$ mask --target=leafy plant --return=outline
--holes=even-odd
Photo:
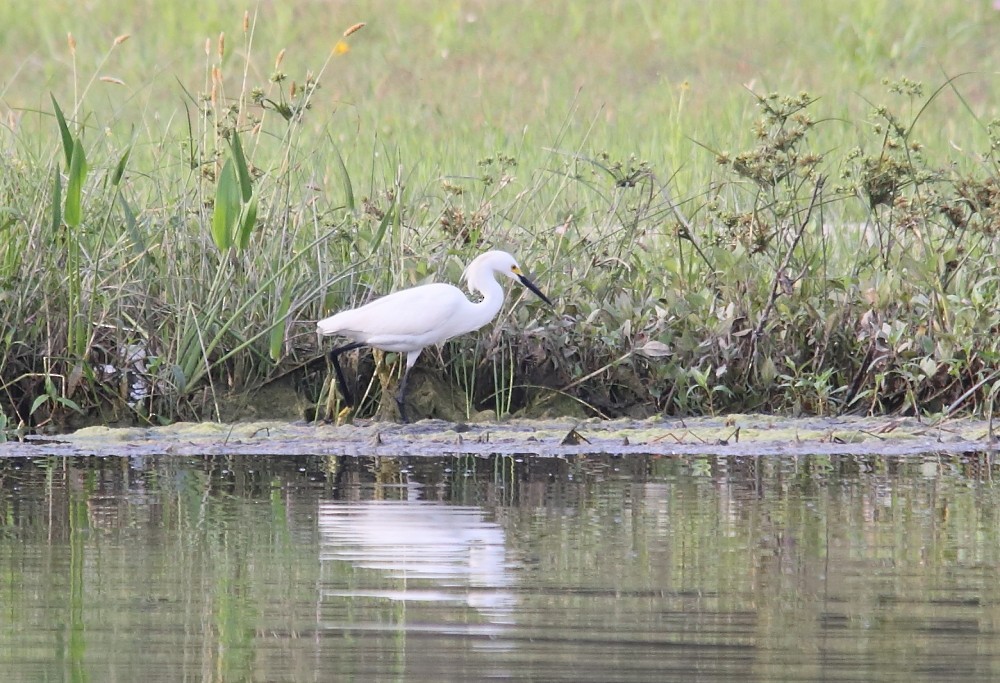
[[[495,324],[420,360],[428,375],[450,378],[468,417],[484,410],[500,416],[524,410],[568,410],[603,416],[771,411],[951,413],[990,411],[1000,352],[1000,277],[995,239],[1000,200],[1000,124],[978,118],[989,75],[950,77],[928,96],[918,81],[901,78],[879,85],[876,74],[921,63],[880,57],[880,36],[894,33],[870,13],[841,18],[832,59],[789,59],[775,39],[754,44],[754,63],[790,65],[755,82],[820,83],[820,93],[736,92],[707,65],[675,78],[632,36],[649,34],[684,51],[676,64],[711,64],[711,58],[684,37],[682,23],[594,4],[576,29],[546,13],[531,27],[496,12],[486,40],[477,22],[457,25],[417,3],[380,14],[379,30],[364,37],[382,58],[353,59],[356,25],[318,49],[316,32],[264,56],[289,10],[277,4],[243,16],[242,31],[206,39],[204,55],[177,54],[178,35],[118,36],[104,57],[90,55],[89,38],[40,63],[69,65],[63,73],[39,74],[31,61],[5,91],[5,102],[23,98],[23,83],[52,82],[51,116],[23,107],[5,122],[0,172],[0,408],[11,422],[70,426],[78,408],[92,419],[164,421],[195,417],[232,418],[238,398],[285,381],[313,405],[329,387],[313,320],[399,288],[434,280],[458,282],[465,263],[487,247],[512,250],[558,304],[553,312],[527,300],[510,301]],[[935,14],[959,18],[968,31],[948,42],[944,67],[987,44],[988,26],[968,3],[947,3]],[[716,31],[738,31],[748,11],[771,37],[820,30],[754,7],[719,13]],[[597,89],[553,77],[567,56],[551,46],[586,44]],[[360,413],[377,415],[381,395],[366,356],[349,359],[368,392]],[[941,46],[938,24],[916,16],[906,46]],[[140,70],[169,52],[177,78],[164,83]],[[386,66],[412,63],[423,79],[395,79]],[[190,17],[164,6],[161,25],[189,27]],[[403,54],[391,36],[436,49]],[[212,7],[212,24],[235,25],[226,8]],[[538,89],[509,79],[543,72]],[[600,40],[579,40],[595,24],[608,29]],[[48,45],[10,34],[11,45]],[[319,54],[319,68],[299,66]]]
[[[235,130],[230,133],[231,157],[227,159],[218,178],[211,227],[212,236],[216,246],[221,251],[225,251],[234,246],[241,251],[247,248],[257,219],[257,198],[252,185],[250,171],[242,147],[239,135]]]

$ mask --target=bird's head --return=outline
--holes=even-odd
[[[518,281],[546,303],[551,306],[552,302],[543,294],[533,282],[523,274],[515,258],[509,253],[498,250],[493,250],[480,255],[469,264],[463,273],[463,277],[471,290],[482,292],[486,278],[493,280],[493,273],[499,273]]]

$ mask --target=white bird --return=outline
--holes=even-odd
[[[351,339],[351,343],[335,348],[330,353],[341,395],[349,407],[354,405],[337,357],[344,352],[366,346],[390,352],[406,353],[406,367],[395,399],[402,419],[406,422],[405,399],[408,375],[425,347],[442,343],[455,336],[478,330],[496,316],[504,302],[504,289],[495,278],[496,272],[518,281],[551,306],[551,302],[522,272],[513,256],[503,251],[490,251],[480,255],[466,267],[463,277],[470,291],[482,293],[483,299],[477,303],[471,302],[460,289],[450,284],[434,283],[397,291],[357,308],[340,312],[317,323],[318,332],[323,335],[337,335]]]

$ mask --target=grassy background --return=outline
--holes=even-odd
[[[417,414],[582,410],[599,414],[741,410],[989,411],[996,319],[996,135],[997,13],[988,2],[720,2],[640,3],[415,2],[265,3],[250,7],[224,2],[193,11],[151,2],[82,3],[70,9],[43,1],[0,7],[0,40],[5,47],[0,112],[4,117],[0,281],[4,318],[0,347],[1,411],[7,422],[57,420],[78,408],[101,416],[221,417],[233,392],[257,391],[282,376],[294,377],[308,400],[322,398],[312,321],[346,305],[433,277],[456,281],[466,260],[487,246],[512,250],[559,301],[555,312],[522,302],[486,332],[453,342],[422,360],[461,397],[451,409],[429,400]],[[258,212],[245,247],[219,247],[211,231],[233,130],[246,150]],[[59,102],[89,162],[81,182],[82,220],[64,220],[73,179],[49,95]],[[771,117],[751,93],[818,97],[770,101]],[[900,95],[886,88],[904,76],[925,84]],[[368,25],[345,39],[341,32],[359,20]],[[377,410],[377,386],[361,411]]]

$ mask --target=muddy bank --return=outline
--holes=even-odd
[[[954,420],[934,424],[907,418],[822,418],[792,419],[753,415],[733,415],[722,418],[625,420],[513,420],[505,422],[468,424],[426,420],[407,425],[360,420],[350,425],[319,425],[300,422],[262,421],[230,424],[185,423],[153,428],[121,428],[91,427],[57,437],[32,437],[0,444],[0,457],[51,455],[121,455],[286,454],[355,455],[528,454],[557,456],[590,453],[683,455],[687,454],[764,456],[775,454],[912,454],[928,452],[959,453],[992,450],[998,447],[986,421]]]

